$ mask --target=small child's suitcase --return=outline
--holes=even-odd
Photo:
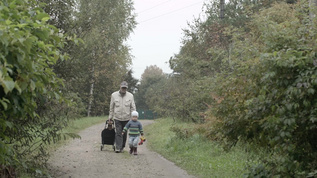
[[[101,152],[105,144],[108,145],[112,145],[114,152],[115,150],[115,133],[114,124],[113,120],[107,120],[106,123],[106,125],[104,129],[101,133]]]

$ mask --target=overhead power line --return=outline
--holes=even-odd
[[[174,10],[170,12],[168,12],[164,14],[157,16],[156,16],[152,18],[147,19],[140,22],[138,23],[143,23],[151,20],[156,19],[163,16],[171,14],[184,9],[194,6],[201,3],[202,2],[204,1],[200,1],[200,2],[192,4],[188,6],[178,9]]]
[[[140,12],[139,13],[139,14],[147,11],[155,8],[162,5],[171,1],[172,0],[167,0],[169,1],[166,1],[154,6],[144,10]]]

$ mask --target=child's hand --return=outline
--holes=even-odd
[[[122,132],[122,135],[124,135],[124,132]]]

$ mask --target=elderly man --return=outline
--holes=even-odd
[[[126,134],[122,135],[122,131],[125,126],[128,122],[130,120],[132,111],[136,111],[136,108],[133,94],[127,91],[128,85],[127,81],[123,81],[120,86],[120,90],[113,93],[112,92],[111,98],[109,115],[109,119],[114,119],[116,132],[115,141],[115,152],[118,153],[122,152],[125,146],[127,136],[127,132]]]

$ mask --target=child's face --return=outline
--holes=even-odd
[[[138,117],[137,116],[133,116],[132,119],[133,121],[137,121]]]

